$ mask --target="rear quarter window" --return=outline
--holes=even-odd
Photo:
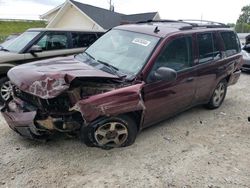
[[[97,38],[96,34],[94,33],[87,33],[75,32],[70,33],[72,34],[72,42],[73,48],[77,48],[86,47],[90,46]]]
[[[231,56],[238,53],[239,51],[240,53],[240,43],[238,38],[234,32],[221,32],[221,36],[223,40],[225,48],[225,53],[227,57],[230,56]]]

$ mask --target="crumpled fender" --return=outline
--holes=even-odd
[[[73,109],[79,111],[82,115],[87,124],[99,117],[102,116],[113,116],[130,112],[139,111],[144,111],[145,109],[144,102],[141,96],[141,90],[144,83],[140,83],[138,84],[118,89],[101,94],[95,95],[90,97],[86,99],[81,100],[77,102]]]

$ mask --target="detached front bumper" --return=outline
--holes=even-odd
[[[33,139],[38,139],[36,140],[44,139],[44,134],[43,130],[41,133],[37,128],[34,122],[35,117],[37,113],[36,111],[26,112],[22,111],[22,108],[17,105],[15,111],[11,110],[13,111],[9,112],[9,106],[6,105],[6,106],[1,109],[1,113],[4,118],[11,129],[18,133],[22,136],[26,138]]]

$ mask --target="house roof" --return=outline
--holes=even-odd
[[[149,13],[134,14],[128,15],[124,15],[122,16],[122,20],[125,21],[135,22],[142,21],[153,20],[153,19],[156,15],[159,12],[151,12]]]
[[[156,16],[157,12],[146,13],[138,14],[127,15],[115,12],[113,12],[109,10],[97,7],[90,5],[85,4],[72,0],[70,0],[73,4],[83,12],[86,14],[98,24],[105,29],[109,29],[116,26],[121,24],[123,22],[135,22],[140,21],[151,20]]]

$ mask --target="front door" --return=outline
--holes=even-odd
[[[192,103],[194,98],[196,87],[195,76],[196,78],[196,71],[192,67],[193,63],[192,36],[185,36],[174,39],[168,43],[157,59],[148,77],[147,82],[143,88],[144,98],[146,109],[144,121],[144,127],[148,126],[167,118],[179,112],[184,110],[189,107]],[[161,80],[154,80],[153,72],[160,67],[166,67],[174,69],[177,73],[177,79],[172,82],[168,82]]]

